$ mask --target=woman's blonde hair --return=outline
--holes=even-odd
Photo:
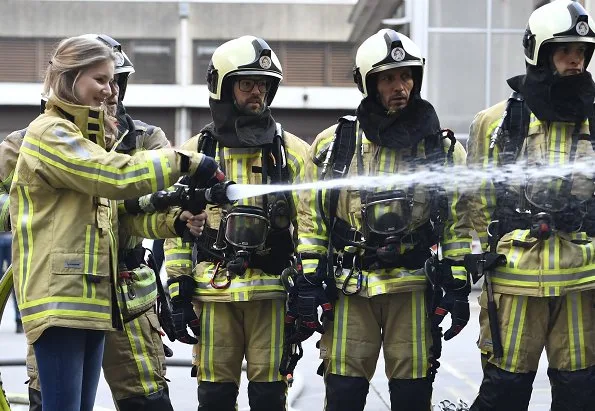
[[[67,102],[77,104],[81,104],[75,93],[75,88],[76,82],[83,71],[99,63],[115,60],[115,54],[110,48],[99,40],[86,36],[78,36],[65,39],[60,42],[50,61],[47,69],[45,75],[43,92],[45,97],[49,97],[51,91],[59,98]]]

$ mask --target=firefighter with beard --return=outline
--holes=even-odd
[[[235,410],[243,358],[247,360],[248,395],[251,411],[285,411],[287,383],[279,371],[283,348],[285,302],[287,294],[280,278],[283,271],[292,265],[297,227],[295,204],[298,198],[295,194],[284,192],[244,199],[229,208],[208,208],[207,227],[196,247],[196,260],[192,261],[190,244],[173,244],[171,239],[166,241],[165,252],[174,321],[179,341],[195,345],[194,349],[198,388],[199,411]],[[203,127],[200,133],[184,144],[183,149],[213,154],[228,178],[239,184],[289,184],[301,181],[303,176],[303,161],[308,149],[307,143],[287,132],[272,118],[270,107],[282,78],[282,68],[275,54],[264,40],[251,36],[244,36],[224,43],[215,50],[208,69],[207,82],[210,93],[209,101],[213,122]],[[198,340],[187,333],[186,325],[191,327]],[[195,310],[201,316],[199,324]]]
[[[165,354],[160,332],[160,325],[154,308],[157,296],[157,275],[145,260],[145,249],[141,246],[142,238],[130,235],[124,224],[119,229],[119,250],[118,255],[120,267],[126,267],[120,271],[133,273],[133,282],[126,284],[126,279],[121,277],[118,287],[134,288],[136,311],[133,318],[123,324],[123,331],[115,331],[106,333],[103,361],[103,372],[117,407],[121,411],[151,410],[158,411],[173,410],[168,395],[168,387],[165,376]],[[125,95],[129,75],[135,72],[133,65],[117,41],[106,35],[88,35],[99,40],[114,50],[116,56],[112,94],[106,102],[107,114],[117,119],[118,134],[107,138],[112,141],[112,150],[126,154],[133,154],[141,150],[149,150],[170,147],[169,142],[161,129],[131,118],[126,112],[122,102]],[[26,133],[25,129],[11,133],[0,145],[0,152],[3,160],[0,171],[3,186],[8,192],[22,141]],[[27,358],[27,370],[29,378],[29,391],[30,411],[42,411],[42,402],[36,363],[33,348],[29,346]],[[147,216],[138,227],[149,238],[160,234],[166,221],[176,216],[172,213],[155,213]],[[120,219],[127,219],[124,204],[130,209],[134,209],[133,203],[139,204],[139,200],[127,200],[119,205]],[[177,232],[182,234],[185,224],[178,218],[175,223]],[[10,220],[4,219],[5,229],[10,230]],[[125,302],[119,299],[122,311],[126,311]]]
[[[300,197],[298,249],[304,272],[296,279],[297,295],[295,307],[289,310],[298,325],[292,340],[304,340],[317,331],[323,333],[320,343],[320,355],[323,360],[319,373],[324,374],[326,389],[326,411],[363,410],[381,346],[384,353],[392,409],[429,410],[434,376],[441,347],[441,331],[438,326],[448,311],[452,317],[452,326],[444,335],[447,341],[460,332],[469,319],[468,296],[470,289],[466,273],[459,260],[472,249],[469,228],[454,214],[465,204],[455,187],[444,190],[427,182],[413,181],[409,183],[372,188],[311,190]],[[306,178],[315,181],[334,178],[365,176],[379,176],[383,178],[419,171],[448,172],[448,165],[465,163],[465,151],[450,132],[443,131],[432,105],[420,96],[425,61],[418,48],[407,36],[389,29],[384,29],[366,39],[357,51],[353,78],[364,97],[354,116],[344,117],[335,125],[321,132],[312,145],[306,168]],[[431,256],[431,247],[437,243],[441,245],[443,260]],[[317,305],[323,308],[322,325],[317,318]],[[425,266],[428,274],[435,288],[427,283]]]
[[[480,337],[478,343],[482,355],[483,381],[471,410],[524,410],[528,408],[537,367],[544,348],[547,354],[552,397],[551,411],[592,410],[595,400],[595,264],[592,238],[595,234],[595,214],[593,160],[593,133],[595,85],[587,68],[594,52],[595,28],[592,18],[578,2],[558,0],[538,8],[531,14],[523,40],[527,73],[507,80],[513,92],[510,98],[477,114],[470,128],[468,166],[488,171],[490,175],[510,176],[504,180],[483,182],[472,203],[473,221],[485,249],[491,249],[485,257],[496,256],[502,261],[490,268],[480,300]],[[490,318],[488,303],[491,299],[498,311]]]

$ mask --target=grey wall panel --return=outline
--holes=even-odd
[[[322,39],[329,41],[347,41],[353,26],[347,21],[353,5],[280,4],[209,4],[195,3],[190,6],[191,37],[205,39],[227,39],[249,34],[262,37],[268,40],[284,40],[299,41],[303,40],[318,41]]]
[[[16,0],[1,0],[0,5],[0,36],[43,37],[62,37],[95,32],[107,33],[116,38],[177,38],[179,31],[179,12],[177,3],[148,2],[104,2],[100,1],[82,2],[47,2]],[[290,40],[294,41],[311,40],[346,41],[353,27],[347,22],[352,5],[281,4],[240,4],[192,3],[190,7],[188,24],[191,38],[210,39],[227,39],[247,34],[257,35],[269,39]]]

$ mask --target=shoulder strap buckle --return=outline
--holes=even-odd
[[[344,163],[343,166],[341,170],[333,167],[333,172],[334,174],[338,174],[342,176],[346,173],[347,169],[347,167]]]

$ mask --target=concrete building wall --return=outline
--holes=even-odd
[[[361,95],[350,85],[352,58],[341,45],[349,39],[352,28],[349,17],[354,3],[328,4],[313,2],[302,4],[189,2],[186,9],[176,2],[156,1],[78,1],[0,0],[0,55],[5,63],[0,90],[0,131],[2,135],[27,125],[37,114],[41,87],[39,83],[57,39],[84,33],[106,33],[121,41],[135,63],[137,72],[131,79],[125,102],[131,114],[144,121],[161,126],[171,140],[180,143],[198,130],[208,117],[208,93],[205,86],[191,83],[203,84],[206,66],[201,60],[198,74],[194,74],[197,44],[217,45],[224,41],[247,34],[259,36],[270,42],[282,59],[290,51],[293,60],[284,59],[286,79],[275,99],[274,111],[291,132],[311,140],[315,134],[332,123],[342,114],[353,111]],[[327,72],[322,80],[308,74],[314,69],[323,72],[325,66]]]
[[[0,0],[0,36],[35,37],[63,37],[92,32],[108,33],[116,38],[145,38],[176,39],[179,32],[179,8],[177,3],[162,2],[62,1]],[[271,40],[311,41],[346,41],[351,31],[351,25],[348,20],[352,5],[346,4],[264,4],[248,3],[189,3],[189,38],[214,39],[229,39],[250,33]]]

